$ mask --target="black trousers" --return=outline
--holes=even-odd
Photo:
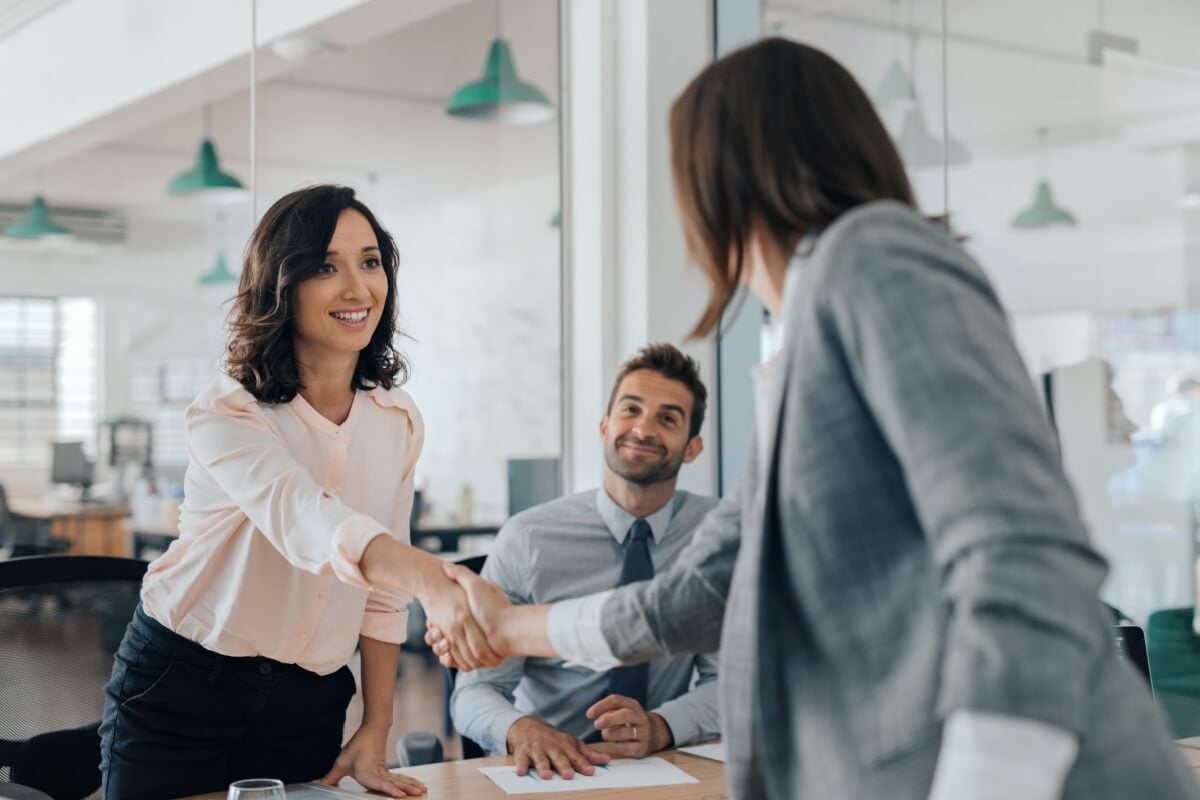
[[[237,658],[220,655],[180,636],[147,616],[139,606],[116,654],[111,680],[106,688],[101,728],[101,765],[105,800],[160,800],[223,790],[233,781],[245,778],[276,778],[288,783],[320,779],[330,769],[340,751],[347,705],[357,689],[348,666],[326,676],[262,657]]]

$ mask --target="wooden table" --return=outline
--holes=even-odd
[[[129,556],[129,540],[121,521],[129,515],[129,507],[123,503],[69,501],[47,496],[42,497],[14,498],[10,501],[11,510],[23,516],[50,522],[52,537],[66,540],[71,544],[67,553],[89,555]]]
[[[658,755],[698,779],[700,783],[650,787],[639,789],[614,789],[591,791],[574,791],[527,795],[538,800],[610,800],[617,797],[623,800],[725,800],[724,764],[676,751],[667,751]],[[454,761],[406,769],[404,773],[420,780],[427,786],[428,792],[424,797],[428,800],[506,800],[510,797],[479,772],[479,767],[512,764],[512,757],[492,757],[462,761]],[[191,800],[225,800],[226,792],[199,795]]]

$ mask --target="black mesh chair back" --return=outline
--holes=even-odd
[[[0,561],[0,741],[0,781],[10,780],[36,788],[59,800],[92,796],[99,787],[99,741],[97,729],[103,707],[103,688],[109,680],[114,656],[138,602],[146,562],[136,559],[89,556],[40,556]]]

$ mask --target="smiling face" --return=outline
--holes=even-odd
[[[693,396],[686,385],[647,368],[630,372],[617,387],[611,409],[601,422],[600,431],[605,444],[606,463],[609,470],[629,482],[643,486],[674,480],[682,464],[691,462],[702,450],[700,436],[690,436],[690,421],[693,405]]]
[[[388,295],[388,281],[375,233],[366,217],[354,209],[347,209],[340,214],[322,266],[317,273],[297,286],[295,298],[294,338],[297,355],[307,364],[316,365],[320,359],[332,356],[356,356],[367,347],[379,323]]]

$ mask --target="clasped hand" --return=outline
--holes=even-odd
[[[468,671],[482,667],[495,666],[512,653],[503,636],[501,623],[504,610],[511,607],[512,603],[502,589],[484,580],[470,570],[460,565],[446,563],[443,571],[454,583],[450,585],[456,590],[445,608],[426,608],[427,626],[425,640],[444,666]],[[461,599],[464,594],[466,602],[464,607]]]

